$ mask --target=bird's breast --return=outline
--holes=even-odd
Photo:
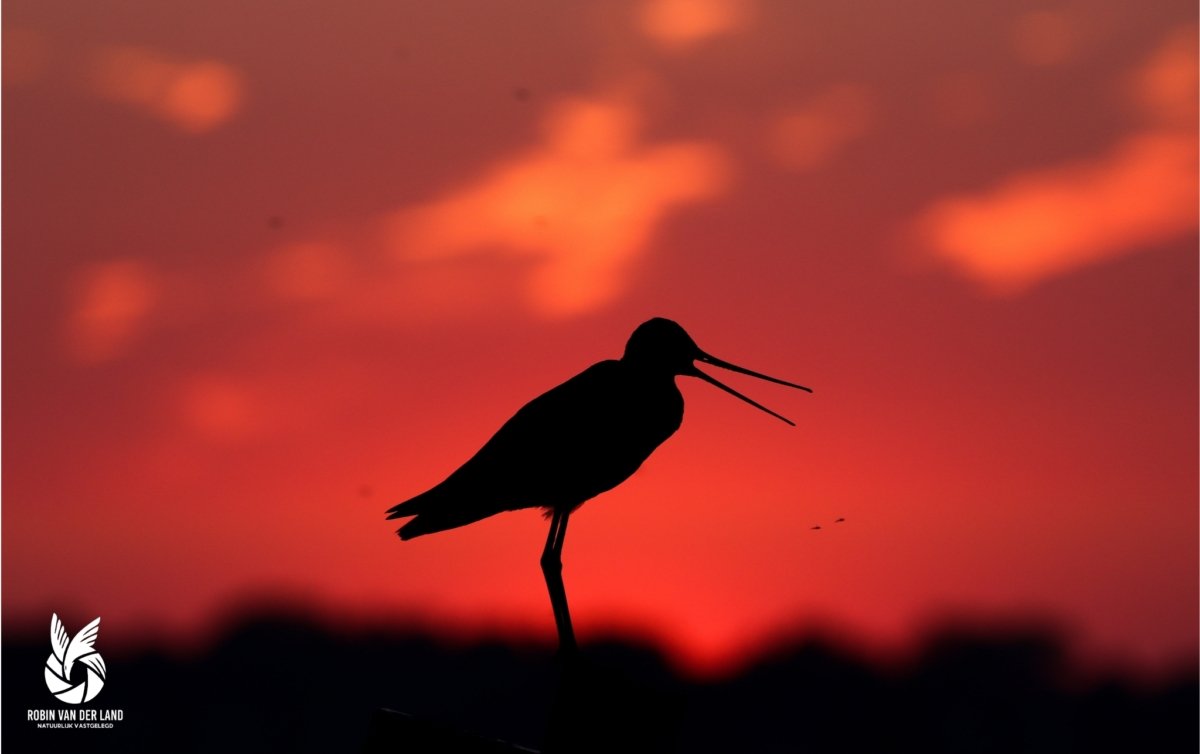
[[[627,369],[618,362],[608,362],[576,397],[586,399],[572,403],[574,420],[559,439],[561,443],[549,454],[555,458],[547,480],[554,491],[567,493],[552,505],[574,507],[594,496],[617,486],[633,475],[654,451],[680,427],[683,414],[683,399],[672,378],[665,376],[657,380]]]
[[[647,454],[673,434],[681,426],[684,408],[682,395],[672,380],[638,384],[628,391],[621,401],[625,408],[617,413],[623,414],[625,426],[631,428],[643,442],[650,444]]]
[[[614,486],[630,476],[654,451],[681,426],[684,406],[682,396],[671,379],[657,381],[629,380],[599,401],[593,426],[599,430],[592,437],[592,459],[599,477],[603,475],[606,486]]]

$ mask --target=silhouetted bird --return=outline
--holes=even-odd
[[[561,572],[561,554],[569,515],[585,501],[620,484],[634,473],[653,451],[680,427],[684,409],[683,398],[673,379],[679,374],[699,378],[794,426],[792,422],[697,369],[694,360],[809,392],[809,388],[760,374],[712,357],[701,350],[679,324],[658,317],[641,324],[630,337],[622,359],[602,361],[526,404],[471,458],[436,487],[388,510],[388,519],[416,515],[397,531],[403,539],[458,527],[504,511],[541,507],[552,520],[541,563],[552,602],[561,648],[571,650],[575,645]]]

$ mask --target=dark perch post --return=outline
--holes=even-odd
[[[586,649],[559,656],[560,671],[558,684],[540,754],[668,754],[676,750],[686,705],[685,694],[679,685],[646,675],[635,666],[626,665],[617,658]]]
[[[441,754],[445,752],[460,752],[464,754],[539,754],[536,750],[499,740],[482,737],[456,728],[447,724],[387,709],[378,709],[374,714],[368,736],[361,751],[365,754]]]

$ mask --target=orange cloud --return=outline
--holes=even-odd
[[[933,253],[996,293],[1016,293],[1048,277],[1177,238],[1197,228],[1200,176],[1196,135],[1197,89],[1195,33],[1173,35],[1133,80],[1140,110],[1154,124],[1117,142],[1107,153],[1093,159],[1015,174],[993,188],[977,194],[939,200],[923,213],[918,223]]]
[[[750,4],[745,0],[646,0],[638,10],[637,25],[644,34],[665,48],[675,50],[685,49],[710,38],[742,29],[747,25],[751,15]]]
[[[783,167],[795,170],[812,170],[827,164],[850,143],[860,138],[869,131],[873,113],[872,95],[864,86],[843,84],[829,88],[802,105],[778,117],[771,125],[767,144],[772,157]]]
[[[158,298],[158,283],[143,264],[129,260],[120,260],[97,265],[79,275],[73,287],[67,323],[67,351],[72,358],[87,363],[108,361],[120,355],[140,333]]]
[[[237,113],[244,98],[243,78],[235,69],[221,62],[209,60],[186,62],[174,60],[163,54],[146,48],[126,46],[102,49],[96,56],[90,73],[92,90],[99,96],[136,107],[175,126],[188,133],[199,134],[221,126]]]
[[[595,309],[619,295],[627,283],[635,259],[645,248],[658,224],[673,207],[714,197],[727,185],[727,160],[720,149],[706,142],[676,142],[647,147],[638,146],[639,115],[631,106],[615,101],[577,98],[559,104],[551,110],[544,123],[544,144],[496,165],[468,185],[440,199],[396,213],[389,221],[391,243],[398,254],[408,260],[450,259],[485,250],[531,263],[527,293],[532,306],[545,315],[569,315]]]
[[[941,201],[928,210],[923,221],[936,252],[961,271],[998,292],[1017,292],[1040,280],[1148,245],[1169,240],[1197,227],[1197,152],[1194,136],[1173,133],[1148,133],[1127,139],[1099,160],[1021,174],[982,195]]]

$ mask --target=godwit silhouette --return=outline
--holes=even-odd
[[[697,361],[812,393],[810,388],[768,376],[725,362],[702,351],[678,323],[657,317],[640,325],[631,335],[621,359],[603,361],[529,402],[507,421],[475,455],[435,487],[388,510],[388,519],[416,516],[397,531],[403,540],[468,524],[500,512],[536,507],[544,508],[552,523],[541,559],[562,651],[574,650],[575,643],[562,576],[561,556],[569,515],[584,502],[628,479],[661,443],[680,427],[684,410],[683,398],[674,381],[675,375],[695,376],[794,426],[791,421],[702,372],[693,363]]]

